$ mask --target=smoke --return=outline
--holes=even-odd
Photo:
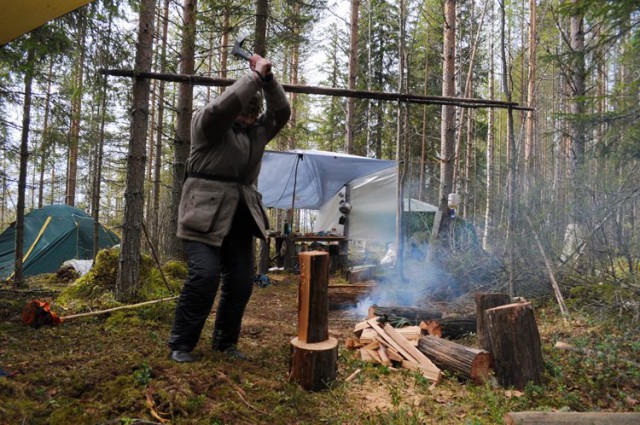
[[[366,296],[360,299],[357,304],[349,313],[357,317],[366,317],[370,306],[374,305],[381,306],[406,307],[424,307],[435,301],[441,301],[462,295],[460,285],[454,276],[432,263],[428,263],[423,259],[405,259],[403,272],[390,268],[382,269],[378,278],[378,285]]]

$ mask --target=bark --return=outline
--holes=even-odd
[[[495,111],[491,107],[488,112],[487,135],[486,160],[486,198],[484,227],[482,244],[484,250],[489,250],[492,234],[494,211],[494,161],[495,139]],[[491,100],[495,99],[495,91],[494,58],[493,15],[493,2],[491,8],[491,14],[492,30],[490,36],[490,54],[489,77],[489,95]]]
[[[313,251],[299,254],[300,268],[300,282],[298,290],[298,339],[304,343],[314,343],[325,341],[328,337],[328,291],[329,269],[329,255],[324,252]]]
[[[299,60],[300,48],[300,23],[296,20],[294,24],[293,33],[294,42],[291,47],[291,53],[290,80],[292,84],[297,85],[298,83]],[[297,97],[297,93],[290,93],[290,97],[291,113],[288,125],[291,129],[290,136],[288,142],[288,150],[294,150],[297,146],[296,128],[297,126],[297,108],[298,104]],[[297,3],[294,6],[294,16],[299,16],[300,4]]]
[[[406,177],[407,160],[406,151],[406,142],[405,138],[406,132],[406,104],[399,102],[397,106],[397,124],[396,147],[397,176],[396,183],[396,204],[395,227],[395,235],[396,261],[395,268],[399,273],[401,280],[404,280],[404,235],[402,222],[404,207],[404,184]],[[399,33],[399,77],[398,92],[402,93],[406,91],[405,69],[406,65],[405,38],[405,1],[400,0]]]
[[[334,338],[329,338],[324,341],[316,343],[305,343],[301,341],[296,337],[291,340],[290,347],[290,365],[289,382],[294,382],[300,385],[304,389],[308,391],[319,391],[324,389],[328,389],[332,382],[336,380],[337,370],[338,346],[338,340]]]
[[[363,282],[355,284],[341,285],[328,285],[328,297],[329,309],[332,310],[349,309],[357,306],[359,300],[368,297],[376,286],[374,280],[369,282]]]
[[[514,262],[513,255],[514,249],[510,248],[513,244],[513,229],[515,218],[516,202],[515,198],[516,172],[516,162],[515,139],[512,108],[507,108],[507,141],[508,161],[509,165],[508,169],[507,192],[507,208],[508,214],[507,223],[506,246],[508,260],[509,284],[509,293],[512,297],[516,294],[514,271]],[[505,1],[501,0],[501,47],[502,71],[502,79],[503,89],[507,102],[511,102],[511,88],[508,80],[510,73],[507,60],[506,41],[506,20]]]
[[[441,129],[440,176],[439,199],[439,210],[443,215],[447,215],[448,211],[447,201],[448,195],[453,190],[453,175],[454,163],[455,107],[446,105],[442,107]],[[444,16],[445,18],[444,29],[443,62],[443,97],[452,97],[456,95],[455,78],[455,62],[456,4],[456,0],[445,0],[444,5]]]
[[[488,381],[491,375],[492,369],[493,359],[490,353],[484,350],[467,347],[457,343],[433,336],[422,336],[419,341],[419,350],[432,360],[435,365],[442,369],[449,370],[454,372],[476,384],[481,385]]]
[[[491,352],[491,340],[486,315],[486,310],[496,307],[508,304],[511,302],[511,297],[505,293],[476,293],[475,296],[478,344],[482,349]]]
[[[417,325],[422,321],[435,320],[442,318],[442,313],[433,309],[426,308],[396,307],[389,306],[387,307],[374,305],[370,307],[369,317],[386,315],[387,316],[395,316],[402,317],[410,321],[412,324]]]
[[[530,16],[530,22],[528,42],[529,52],[527,91],[527,100],[529,108],[534,108],[536,104],[535,93],[536,76],[537,34],[537,0],[529,0]],[[529,189],[535,180],[534,175],[533,151],[535,146],[535,112],[532,110],[527,112],[524,155],[525,167],[524,173],[525,185],[525,192]]]
[[[51,84],[53,77],[53,60],[50,60],[47,81],[47,85],[44,110],[43,126],[42,131],[40,151],[39,179],[38,194],[38,208],[42,208],[44,195],[44,177],[46,161],[48,157],[50,138],[49,120],[51,93]]]
[[[258,0],[256,3],[256,14],[255,37],[254,49],[255,53],[265,57],[267,51],[266,46],[267,18],[268,20],[269,5],[268,0]]]
[[[176,236],[177,230],[178,210],[181,197],[186,164],[190,149],[190,127],[193,109],[193,84],[189,82],[183,82],[178,86],[177,117],[174,144],[174,154],[173,179],[171,197],[171,210],[168,249],[167,255],[171,258],[178,259],[184,259],[184,251],[182,243]],[[195,67],[195,33],[197,0],[183,0],[183,27],[180,68],[180,72],[184,74],[193,74]]]
[[[359,0],[351,0],[350,40],[348,79],[348,89],[353,91],[356,87],[356,81],[358,70],[358,62],[359,18]],[[354,133],[355,111],[355,98],[348,98],[346,108],[346,134],[345,149],[348,154],[354,154]]]
[[[106,102],[108,81],[108,77],[104,76],[103,86],[101,94],[100,125],[100,131],[96,155],[96,160],[95,171],[93,176],[92,207],[92,216],[94,220],[93,237],[93,259],[95,260],[99,250],[99,244],[100,226],[99,222],[100,218],[100,205],[101,189],[102,167],[104,148],[105,125],[106,117]]]
[[[69,142],[67,177],[65,204],[75,207],[75,199],[77,182],[78,160],[78,156],[82,102],[84,67],[85,50],[86,40],[86,12],[82,10],[80,13],[80,21],[79,36],[77,41],[80,51],[74,69],[75,84],[74,93],[71,104],[71,122]]]
[[[133,90],[131,136],[128,156],[122,240],[115,294],[118,301],[127,301],[136,297],[138,291],[140,272],[140,252],[144,197],[144,177],[146,133],[148,128],[149,114],[150,81],[145,78],[134,79]],[[153,31],[155,8],[155,0],[142,0],[141,4],[138,31],[138,43],[135,62],[136,69],[149,72],[152,62]]]
[[[23,286],[23,277],[24,231],[24,221],[25,199],[27,175],[28,159],[29,154],[28,149],[29,140],[32,88],[34,69],[35,52],[31,47],[27,54],[27,69],[25,73],[24,84],[24,90],[25,94],[23,108],[22,129],[20,151],[20,160],[18,184],[18,196],[16,208],[15,237],[14,287]]]
[[[154,246],[158,247],[161,253],[159,242],[160,225],[159,220],[160,186],[161,180],[160,176],[162,163],[162,159],[164,130],[164,111],[165,81],[160,81],[158,92],[157,121],[156,127],[155,158],[153,178],[153,191],[150,224],[150,238]],[[169,0],[164,0],[163,11],[162,28],[160,62],[160,67],[161,71],[166,70],[166,58],[168,26]]]
[[[490,309],[486,311],[487,322],[491,340],[491,352],[494,356],[497,380],[504,387],[514,387],[522,391],[529,382],[541,386],[544,367],[542,355],[540,337],[531,303],[516,303]]]

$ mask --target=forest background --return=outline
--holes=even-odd
[[[117,229],[127,222],[126,198],[133,200],[164,260],[181,252],[175,237],[176,202],[188,146],[190,112],[214,97],[222,88],[149,80],[149,107],[143,109],[130,79],[103,75],[100,69],[137,69],[146,60],[151,71],[235,78],[247,71],[246,63],[230,58],[230,49],[237,34],[251,32],[255,50],[272,59],[278,80],[295,85],[318,85],[359,90],[498,100],[517,103],[521,108],[459,107],[458,103],[422,104],[289,93],[293,111],[289,125],[269,147],[274,150],[319,149],[399,161],[400,181],[405,194],[446,208],[447,193],[456,192],[462,196],[458,214],[474,225],[484,249],[498,257],[508,271],[511,293],[537,289],[549,279],[542,251],[563,271],[563,290],[594,282],[618,308],[639,308],[628,303],[628,292],[637,293],[640,244],[638,225],[640,134],[640,7],[635,0],[538,1],[534,0],[312,1],[97,0],[0,48],[0,228],[4,228],[22,212],[53,203],[66,203],[91,212],[106,225]],[[141,173],[143,185],[131,187],[130,173]],[[280,228],[284,215],[272,211],[274,227]],[[136,128],[136,113],[146,114],[143,128]],[[141,134],[144,141],[141,150],[131,151]],[[135,294],[135,284],[130,282],[123,291]],[[142,240],[139,230],[127,239]]]

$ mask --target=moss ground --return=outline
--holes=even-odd
[[[432,390],[428,381],[416,374],[363,363],[342,342],[352,334],[353,325],[360,320],[340,312],[330,313],[330,333],[340,341],[338,380],[328,390],[311,394],[288,382],[289,342],[297,333],[296,275],[280,275],[266,288],[256,288],[246,313],[239,348],[249,354],[250,361],[231,360],[208,349],[214,314],[209,319],[197,350],[202,356],[202,361],[191,364],[176,364],[168,360],[166,343],[173,315],[174,301],[103,315],[70,320],[57,326],[34,329],[20,322],[21,310],[27,301],[37,297],[52,302],[55,309],[64,306],[59,300],[62,288],[68,310],[64,314],[95,308],[83,301],[74,302],[65,285],[45,276],[46,290],[34,292],[40,284],[31,281],[28,291],[0,290],[0,368],[16,375],[0,378],[0,424],[148,424],[152,423],[199,424],[500,424],[505,412],[530,410],[615,411],[640,411],[640,337],[637,323],[621,316],[594,319],[576,312],[570,321],[560,319],[553,305],[536,305],[546,369],[544,386],[530,386],[523,392],[510,391],[490,384],[476,386],[445,373],[444,379]],[[552,348],[557,339],[599,351],[598,355],[590,356]],[[93,295],[104,303],[106,291],[94,289]],[[363,370],[352,381],[344,381],[358,368]],[[471,337],[463,343],[475,345],[475,338]],[[176,271],[171,279],[179,279],[181,275]]]

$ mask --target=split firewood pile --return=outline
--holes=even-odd
[[[451,320],[440,323],[435,318],[439,313],[421,311],[416,309],[400,309],[404,317],[398,316],[390,312],[398,312],[398,309],[372,306],[369,310],[369,318],[354,327],[354,338],[347,339],[346,345],[349,349],[358,350],[358,354],[363,361],[379,363],[393,369],[404,368],[420,372],[425,378],[436,383],[440,380],[442,369],[450,370],[480,385],[491,376],[493,359],[490,353],[484,350],[466,347],[455,342],[442,338],[443,329],[456,328],[460,325],[451,325]],[[416,313],[423,318],[435,317],[421,321],[419,325],[411,325],[406,316],[413,317]],[[475,331],[475,318],[473,327]],[[460,334],[459,329],[456,334]]]
[[[506,293],[477,293],[475,297],[476,313],[470,316],[444,316],[437,310],[397,307],[386,307],[372,306],[369,310],[368,319],[355,325],[354,337],[347,340],[346,347],[357,351],[362,360],[379,363],[391,368],[406,368],[419,371],[428,379],[437,383],[441,376],[441,370],[447,370],[476,384],[482,384],[494,376],[501,386],[522,389],[530,382],[541,385],[543,366],[540,338],[531,304],[521,299],[514,302]],[[479,348],[469,347],[452,340],[467,334],[475,334]]]

